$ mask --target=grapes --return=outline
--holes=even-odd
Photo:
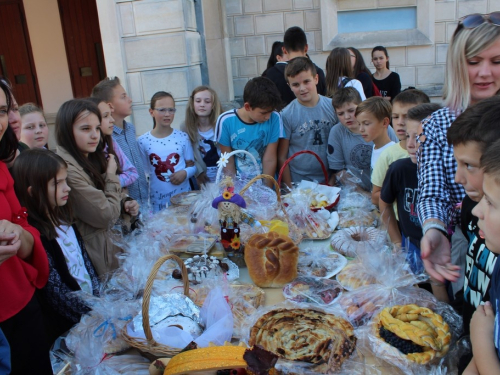
[[[384,328],[385,327],[380,327],[379,332],[381,338],[389,344],[396,348],[401,352],[406,355],[410,353],[419,353],[423,352],[423,347],[417,345],[411,341],[402,339],[390,331]]]

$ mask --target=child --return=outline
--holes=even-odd
[[[148,183],[146,179],[145,170],[136,140],[136,130],[132,123],[125,121],[126,117],[131,115],[132,112],[131,99],[121,84],[118,77],[104,79],[93,88],[91,96],[96,97],[109,103],[113,113],[114,122],[113,138],[118,144],[129,160],[133,164],[137,171],[139,176],[137,180],[128,186],[128,193],[133,199],[143,203],[148,202],[149,192]]]
[[[117,175],[119,176],[120,184],[123,188],[128,186],[135,182],[139,176],[136,169],[126,156],[121,148],[112,137],[114,126],[114,119],[112,116],[112,110],[110,105],[105,101],[95,97],[88,98],[98,106],[102,118],[101,125],[102,141],[98,148],[98,151],[102,151],[107,155],[109,154],[116,155],[117,159]]]
[[[407,135],[406,145],[410,157],[403,158],[392,163],[389,168],[382,185],[379,204],[382,220],[387,227],[390,238],[393,243],[399,246],[403,245],[408,251],[407,258],[413,271],[416,275],[424,270],[420,257],[419,243],[422,236],[422,229],[415,210],[418,199],[417,158],[417,153],[419,145],[418,138],[422,131],[422,121],[441,107],[437,104],[419,104],[407,112],[405,131]],[[399,220],[399,227],[393,206],[395,201]]]
[[[198,187],[208,182],[215,182],[217,170],[217,162],[219,159],[219,152],[216,145],[215,132],[215,127],[217,119],[222,111],[222,107],[216,92],[208,86],[199,86],[193,90],[188,102],[186,109],[185,123],[181,126],[181,130],[188,134],[194,153],[194,160],[196,168],[196,180]]]
[[[401,84],[399,74],[389,70],[389,56],[386,48],[382,46],[375,46],[372,51],[372,62],[377,71],[373,75],[375,85],[377,86],[382,96],[386,100],[391,101],[401,92]]]
[[[304,30],[297,26],[293,26],[286,30],[283,43],[283,51],[289,61],[296,57],[307,57],[308,46],[307,42],[307,38]],[[286,106],[296,98],[294,94],[288,85],[284,73],[287,63],[285,62],[281,62],[276,64],[272,67],[266,70],[266,77],[274,82],[280,94],[282,102],[282,107]],[[316,70],[318,74],[317,92],[321,95],[326,95],[326,88],[325,75],[322,69],[315,65]],[[277,106],[272,109],[280,108]]]
[[[491,288],[489,293],[490,301],[478,307],[472,318],[471,325],[471,338],[473,357],[463,374],[500,374],[500,368],[500,279],[500,262],[496,262],[492,276]],[[496,141],[485,152],[481,158],[481,165],[484,174],[482,187],[483,195],[481,200],[471,212],[478,218],[479,235],[484,238],[485,243],[489,250],[496,254],[500,253],[500,209],[500,141]]]
[[[430,103],[429,97],[422,91],[414,89],[409,89],[402,92],[395,97],[393,101],[392,112],[392,125],[399,140],[399,142],[383,151],[379,159],[376,164],[372,173],[371,179],[372,185],[372,203],[378,206],[381,187],[385,177],[387,170],[392,163],[399,159],[408,157],[408,153],[406,149],[406,139],[407,135],[406,126],[406,119],[408,110],[419,104],[426,103]]]
[[[391,140],[388,134],[388,129],[391,116],[391,104],[380,97],[372,97],[359,104],[356,109],[355,115],[359,123],[361,136],[365,142],[373,142],[374,146],[372,152],[370,164],[372,171],[381,153],[396,142]]]
[[[476,218],[472,213],[473,209],[483,196],[483,172],[480,166],[481,157],[487,148],[500,137],[498,122],[500,99],[497,95],[479,102],[466,110],[454,121],[448,130],[447,135],[448,143],[453,146],[454,155],[457,162],[457,170],[455,176],[455,181],[463,186],[467,194],[461,204],[461,230],[468,243],[465,258],[458,264],[465,264],[463,275],[464,284],[462,290],[457,293],[456,297],[458,301],[462,300],[462,310],[465,334],[469,334],[469,324],[473,313],[480,304],[488,300],[488,291],[491,285],[490,281],[497,256],[489,247],[485,245],[484,239],[480,236]]]
[[[327,141],[331,129],[338,121],[329,99],[318,94],[316,85],[318,81],[318,76],[314,64],[306,57],[297,57],[289,62],[285,70],[285,75],[289,85],[296,97],[282,112],[282,118],[286,136],[280,139],[278,148],[279,168],[283,165],[288,158],[298,151],[306,149],[315,152],[323,161],[326,167],[328,162],[327,157]],[[309,155],[299,155],[292,160],[284,170],[282,179],[285,184],[290,187],[292,182],[299,182],[303,180],[316,181],[320,183],[326,183],[320,164]]]
[[[288,55],[285,54],[283,50],[283,46],[284,46],[283,42],[279,41],[275,41],[272,46],[271,48],[271,52],[270,56],[268,60],[266,69],[262,74],[263,77],[266,77],[267,73],[268,70],[273,67],[278,63],[284,62],[288,61]]]
[[[46,318],[46,327],[50,333],[48,338],[51,342],[80,321],[81,316],[91,309],[70,292],[81,290],[98,297],[100,284],[96,272],[87,252],[82,238],[74,222],[71,208],[68,200],[71,189],[67,183],[67,166],[62,158],[50,151],[42,149],[33,149],[22,153],[17,159],[13,169],[16,182],[15,187],[16,193],[21,203],[28,211],[28,221],[41,233],[41,239],[49,261],[49,279],[47,285],[42,289],[44,300],[48,302]]]
[[[109,233],[109,228],[113,226],[118,219],[122,210],[133,216],[138,215],[139,205],[135,200],[130,200],[123,194],[118,176],[116,175],[117,165],[114,157],[109,154],[107,160],[102,152],[96,152],[101,136],[100,128],[101,122],[101,115],[97,106],[90,101],[83,99],[78,99],[64,102],[57,113],[55,126],[57,144],[57,154],[63,158],[68,166],[68,183],[72,190],[70,199],[75,210],[75,218],[77,227],[85,242],[87,251],[99,276],[118,268],[118,260],[115,255],[121,250],[112,243]]]
[[[21,118],[21,136],[20,140],[30,148],[41,148],[46,147],[47,143],[48,143],[49,131],[43,111],[40,107],[32,103],[27,103],[18,108]]]
[[[216,135],[222,153],[228,153],[234,150],[246,150],[254,156],[261,170],[255,172],[252,161],[245,155],[236,155],[230,158],[223,172],[235,175],[236,171],[244,178],[251,178],[260,173],[274,176],[276,172],[278,139],[283,137],[283,125],[280,115],[273,110],[281,104],[280,95],[274,83],[265,77],[256,77],[247,82],[243,93],[244,107],[237,109],[233,109],[220,115],[217,121],[216,130]]]
[[[175,195],[190,190],[189,180],[196,172],[196,166],[186,167],[186,161],[194,158],[192,146],[187,134],[171,127],[175,114],[175,103],[172,95],[163,91],[154,94],[150,103],[150,114],[153,119],[154,128],[140,137],[137,142],[148,172],[151,189],[150,202],[153,212],[157,212],[170,204],[170,198]]]
[[[326,62],[326,69],[327,73],[326,77],[327,83],[327,95],[331,97],[341,88],[350,87],[354,87],[359,93],[362,100],[366,99],[362,83],[356,79],[355,80],[351,60],[351,56],[350,52],[347,48],[337,47],[330,52]]]
[[[373,142],[366,143],[361,136],[359,124],[355,114],[357,106],[361,103],[361,98],[357,90],[352,87],[339,89],[332,98],[332,104],[342,126],[337,125],[332,128],[329,135],[328,144],[328,166],[331,172],[329,184],[335,185],[337,179],[344,170],[348,170],[357,175],[361,178],[361,187],[366,190],[371,190],[370,173],[370,163],[373,147]],[[397,140],[396,135],[390,126],[389,128],[389,135],[392,140]]]

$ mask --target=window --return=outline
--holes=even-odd
[[[338,20],[338,30],[339,34],[358,32],[367,32],[393,30],[416,29],[417,7],[403,7],[401,8],[386,8],[370,10],[350,11],[337,12]]]

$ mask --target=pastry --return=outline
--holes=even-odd
[[[388,296],[386,292],[380,293],[374,292],[371,287],[368,291],[366,288],[362,288],[350,293],[345,293],[340,297],[339,302],[342,307],[347,314],[349,320],[354,326],[358,326],[362,325],[373,317],[374,314],[383,306],[387,304]]]
[[[327,305],[336,300],[343,290],[340,284],[333,280],[307,276],[300,276],[292,282],[286,285],[283,289],[283,295],[288,299],[295,302],[302,302],[315,303],[321,305]]]
[[[427,308],[418,306],[414,304],[407,305],[398,305],[384,308],[375,318],[372,329],[375,336],[390,346],[390,353],[400,357],[402,356],[410,361],[420,364],[426,364],[436,357],[442,357],[447,353],[451,339],[449,327],[442,317],[431,310]]]
[[[376,279],[372,274],[368,274],[366,270],[362,264],[357,262],[352,262],[347,264],[341,272],[337,274],[336,278],[346,290],[353,290],[359,288],[363,286],[372,284],[376,283]]]
[[[374,228],[368,227],[355,226],[350,228],[343,229],[339,231],[332,236],[331,243],[333,249],[346,256],[351,257],[355,257],[357,253],[358,249],[368,248],[372,248],[384,242],[386,237],[385,233],[382,231]]]
[[[255,234],[251,236],[245,247],[244,255],[249,274],[254,283],[260,287],[281,287],[296,278],[299,249],[289,237],[273,232],[262,234]]]
[[[249,345],[259,345],[283,358],[290,360],[309,362],[321,366],[322,370],[332,371],[340,368],[344,360],[350,356],[355,348],[356,340],[352,325],[345,320],[334,315],[308,309],[277,309],[269,312],[260,317],[251,329]]]

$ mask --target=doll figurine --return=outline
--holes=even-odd
[[[242,221],[242,217],[246,215],[241,213],[241,209],[246,207],[246,203],[241,195],[234,193],[234,187],[230,178],[227,178],[222,181],[223,186],[225,185],[222,195],[214,199],[212,203],[212,207],[218,209],[218,216],[221,229],[221,243],[226,251],[235,253],[240,252],[241,247],[239,223]]]

